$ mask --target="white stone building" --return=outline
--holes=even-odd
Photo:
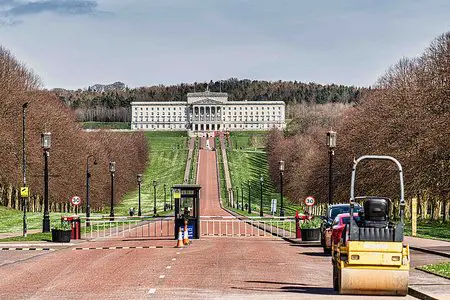
[[[187,98],[187,102],[131,102],[131,108],[132,116],[131,129],[155,131],[188,131],[192,133],[219,131],[237,131],[268,130],[272,128],[276,128],[281,129],[285,127],[285,103],[282,101],[228,101],[228,93],[223,93],[211,92],[207,90],[206,92],[188,93]]]

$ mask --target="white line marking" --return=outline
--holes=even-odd
[[[152,288],[149,290],[149,294],[154,294],[156,292],[156,288]]]
[[[171,266],[167,266],[166,269],[171,269]]]
[[[176,252],[177,255],[181,254],[179,253],[181,252]]]
[[[176,261],[176,258],[172,258],[172,261]]]
[[[161,279],[165,278],[165,275],[160,275],[159,278]]]

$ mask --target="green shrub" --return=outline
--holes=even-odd
[[[322,221],[320,218],[315,217],[309,220],[307,219],[300,223],[300,228],[303,229],[315,229],[320,228]]]
[[[53,229],[60,230],[65,230],[63,231],[71,230],[71,226],[69,222],[67,221],[61,221],[61,223],[57,223],[53,228]]]

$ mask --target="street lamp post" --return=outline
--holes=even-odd
[[[250,190],[250,180],[248,180],[248,213],[251,214],[251,205]]]
[[[280,217],[282,217],[284,216],[283,199],[283,175],[285,168],[285,162],[282,160],[279,161],[280,180]]]
[[[90,225],[90,219],[89,221],[90,215],[90,182],[91,174],[89,168],[89,158],[94,158],[94,165],[98,164],[97,163],[95,156],[91,154],[91,155],[88,156],[86,160],[86,226],[89,227]]]
[[[164,184],[163,188],[164,186],[164,211],[166,211],[166,184]]]
[[[51,132],[41,133],[41,145],[44,151],[44,205],[43,228],[43,232],[50,232],[50,223],[49,210],[48,189],[48,178],[49,180],[48,171],[48,160],[49,152],[51,145]]]
[[[173,210],[173,190],[171,187],[170,192],[170,202],[171,200],[170,205],[170,209]]]
[[[241,210],[244,211],[244,192],[243,183],[241,183]]]
[[[260,189],[261,193],[260,198],[260,217],[263,217],[263,184],[264,180],[263,175],[261,175],[260,180]]]
[[[336,132],[335,132],[331,130],[327,132],[327,140],[326,142],[329,149],[329,177],[328,188],[329,186],[328,195],[328,201],[329,205],[331,205],[333,201],[332,202],[333,186],[333,172],[332,168],[333,162],[334,150],[336,146]]]
[[[22,116],[22,163],[23,183],[23,187],[27,187],[26,176],[26,145],[25,147],[26,140],[25,135],[26,129],[25,131],[26,123],[26,111],[28,103],[29,102],[25,102],[23,105]],[[22,202],[23,200],[23,236],[27,238],[27,218],[26,214],[27,210],[27,197],[23,197]]]
[[[114,177],[116,169],[115,164],[116,164],[114,161],[110,161],[109,164],[109,170],[111,177],[111,193],[110,212],[110,221],[114,221]]]
[[[142,178],[142,174],[137,174],[138,190],[138,216],[141,216],[142,212],[141,211],[141,190]]]
[[[155,216],[157,212],[156,205],[156,191],[157,181],[155,180],[153,181],[154,193],[154,212]]]

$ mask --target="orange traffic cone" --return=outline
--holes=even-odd
[[[190,244],[189,238],[187,225],[185,223],[184,229],[184,233],[183,244],[187,246],[188,245]]]
[[[183,248],[184,246],[183,242],[182,233],[181,227],[180,225],[179,230],[178,239],[176,248]]]

